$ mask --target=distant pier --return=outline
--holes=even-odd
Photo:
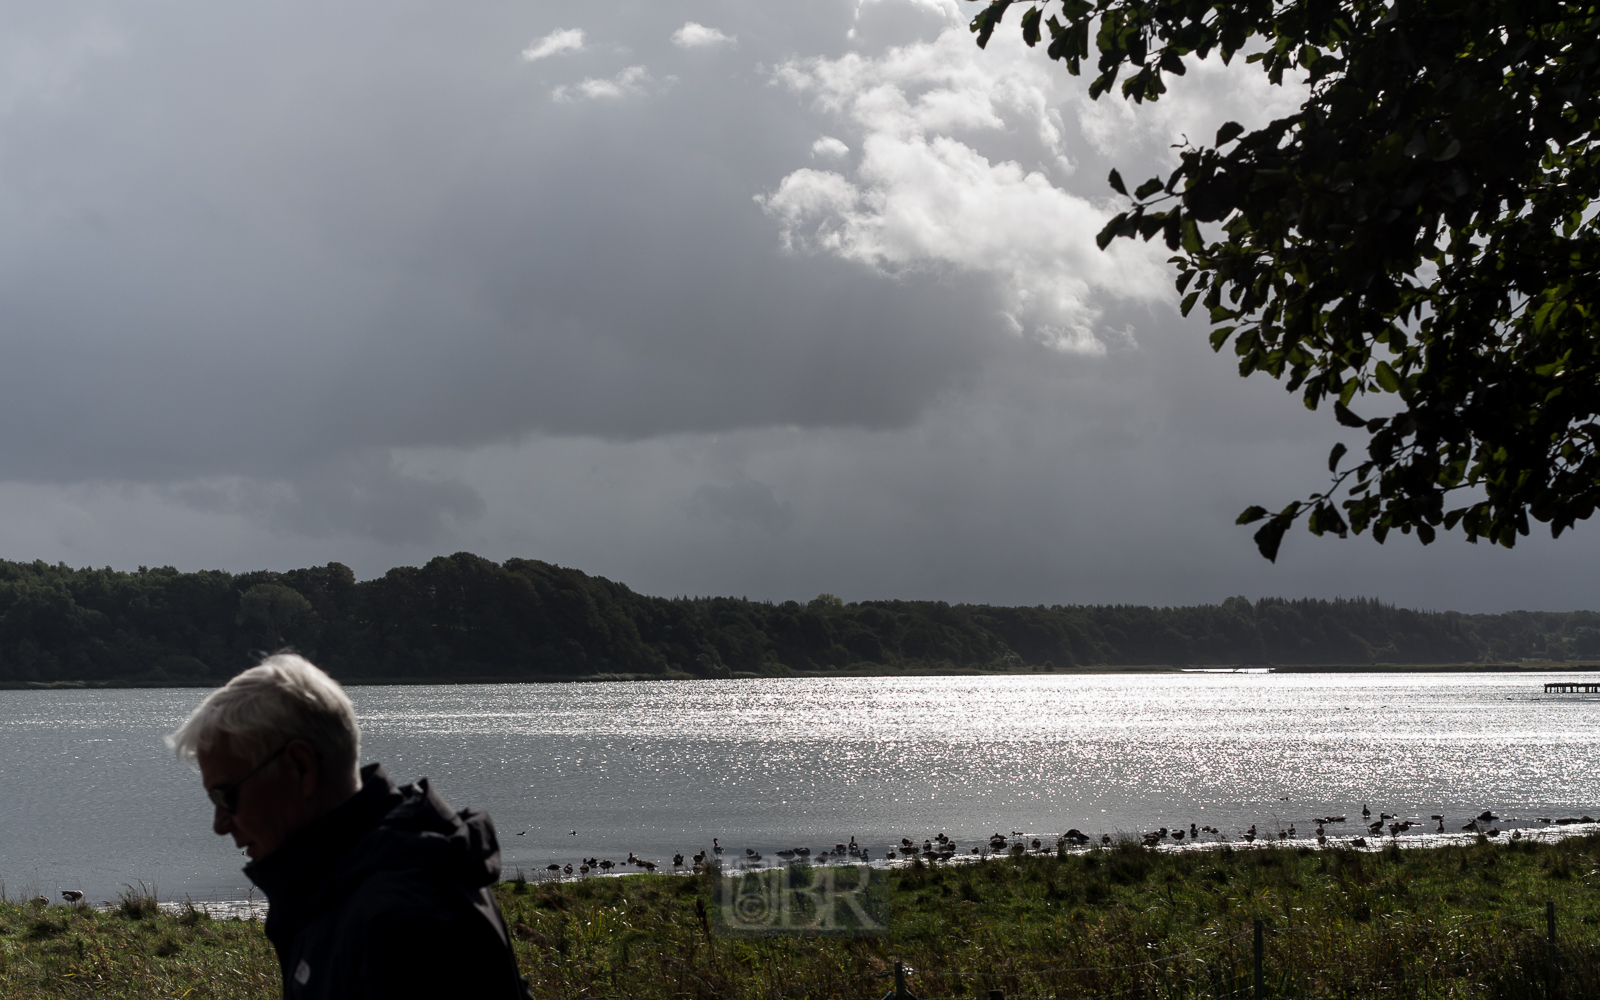
[[[1575,694],[1579,693],[1590,694],[1600,693],[1600,682],[1551,682],[1544,685],[1545,694],[1552,693]]]

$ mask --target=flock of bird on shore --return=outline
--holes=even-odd
[[[898,846],[883,851],[882,861],[921,859],[929,862],[950,861],[959,856],[986,856],[1005,853],[1052,852],[1070,846],[1085,847],[1095,839],[1074,828],[1057,837],[1055,844],[1046,846],[1042,840],[1014,830],[1009,836],[996,832],[987,841],[987,851],[976,845],[964,851],[943,831],[918,843],[904,836]],[[853,835],[848,842],[814,851],[806,846],[774,851],[784,863],[826,863],[847,857],[861,864],[875,860],[868,849],[860,846]],[[1163,828],[1145,833],[1137,839],[1147,848],[1184,843],[1227,843],[1231,840],[1216,827],[1191,824],[1186,828]],[[556,875],[608,874],[621,866],[654,873],[661,865],[630,852],[625,862],[592,857],[582,859],[578,864],[551,862],[545,870]],[[1380,838],[1385,831],[1394,839],[1426,822],[1380,811],[1376,821],[1365,803],[1361,812],[1365,834]],[[673,854],[672,869],[682,871],[687,867],[698,873],[721,863],[726,849],[715,836],[709,852],[703,849],[687,860],[681,852]],[[1460,831],[1498,838],[1503,832],[1492,824],[1500,818],[1487,809],[1462,826]],[[1326,827],[1346,824],[1346,815],[1314,817],[1316,842],[1326,844]],[[1596,823],[1595,818],[1587,816],[1537,819],[1541,824],[1562,826]],[[743,858],[730,859],[746,866],[760,865],[765,859],[760,852],[746,847]],[[1246,843],[1272,839],[1260,836],[1254,823],[1239,835]],[[1285,829],[1279,829],[1275,836],[1280,842],[1298,839],[1294,822]],[[79,890],[62,890],[61,895],[68,904],[79,904],[85,897]],[[1432,814],[1428,820],[1437,824],[1432,834],[1447,833],[1443,814]],[[1366,835],[1357,835],[1346,842],[1355,847],[1368,846]],[[1110,847],[1115,842],[1109,833],[1098,837],[1099,846]],[[41,895],[32,900],[37,904],[49,904],[49,898]],[[1512,830],[1510,839],[1521,839],[1521,829]]]
[[[1055,843],[1047,846],[1041,839],[1016,830],[1007,835],[997,832],[987,839],[987,850],[977,845],[964,850],[944,832],[923,839],[920,844],[908,836],[876,858],[852,836],[848,843],[837,843],[831,848],[794,847],[773,852],[784,864],[826,863],[847,858],[857,863],[918,859],[930,862],[950,861],[959,856],[985,856],[1004,853],[1053,852],[1064,847],[1085,847],[1095,839],[1074,828],[1055,838]],[[1168,844],[1230,843],[1230,838],[1213,826],[1190,823],[1187,829],[1163,827],[1135,838],[1146,847],[1153,848]],[[553,862],[545,866],[548,872],[558,875],[608,874],[619,868],[654,872],[663,865],[643,858],[630,851],[624,863],[595,857],[583,858],[578,864]],[[1393,839],[1428,822],[1381,811],[1374,821],[1370,809],[1363,803],[1360,822],[1365,832],[1346,841],[1356,847],[1368,846],[1367,836],[1381,838],[1386,831]],[[710,851],[703,849],[687,860],[682,852],[673,854],[672,869],[700,872],[713,865],[724,865],[725,848],[715,836]],[[1499,837],[1502,831],[1493,824],[1500,818],[1487,809],[1461,826],[1461,831]],[[1326,827],[1346,824],[1345,814],[1314,817],[1316,843],[1323,846],[1328,841]],[[752,848],[744,848],[744,855],[726,859],[744,866],[758,866],[767,861],[762,853]],[[1561,825],[1596,822],[1587,815],[1581,817],[1539,818],[1539,823]],[[1254,823],[1238,837],[1246,843],[1270,842],[1274,837],[1260,835]],[[1294,822],[1276,832],[1279,842],[1299,838]],[[1433,834],[1447,833],[1443,814],[1432,814],[1427,821],[1436,824]],[[1098,845],[1108,848],[1115,842],[1110,834],[1100,834]],[[1512,830],[1510,839],[1521,839],[1522,830]]]

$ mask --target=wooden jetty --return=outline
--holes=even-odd
[[[1600,682],[1551,682],[1544,685],[1544,693],[1578,694],[1576,693],[1591,694],[1600,693]]]

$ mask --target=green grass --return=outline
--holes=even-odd
[[[214,920],[192,907],[175,914],[159,911],[152,896],[131,889],[114,909],[0,901],[0,994],[11,1000],[96,996],[170,998],[263,998],[280,996],[280,975],[276,959],[258,921]]]
[[[722,885],[713,878],[648,875],[558,883],[503,883],[497,891],[535,997],[880,998],[891,986],[886,974],[898,958],[915,970],[907,985],[919,997],[1054,997],[1194,998],[1251,996],[1253,920],[1263,920],[1266,993],[1277,998],[1574,998],[1600,996],[1600,836],[1548,844],[1519,842],[1361,853],[1280,848],[1159,852],[1128,844],[1083,855],[1023,857],[872,872],[862,893],[884,930],[876,936],[735,936],[723,927]],[[0,995],[17,998],[90,996],[277,997],[277,966],[258,924],[161,913],[132,897],[117,912],[0,903]],[[1548,992],[1544,903],[1557,904],[1558,942],[1554,993]],[[757,887],[743,875],[729,891]],[[845,888],[854,875],[835,874]]]

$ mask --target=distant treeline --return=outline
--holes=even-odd
[[[1563,659],[1600,656],[1600,615],[1591,612],[1472,615],[1411,611],[1365,598],[1334,601],[1230,598],[1218,605],[1187,607],[1097,606],[1001,607],[906,601],[844,602],[826,593],[803,605],[728,598],[662,598],[639,595],[622,584],[538,561],[513,559],[500,564],[464,552],[361,582],[341,563],[280,573],[180,572],[169,567],[128,572],[0,561],[0,681],[218,681],[251,664],[261,652],[292,645],[341,678],[495,678],[536,680],[604,674],[717,677],[823,671],[1053,670],[1135,664],[1411,664]]]

